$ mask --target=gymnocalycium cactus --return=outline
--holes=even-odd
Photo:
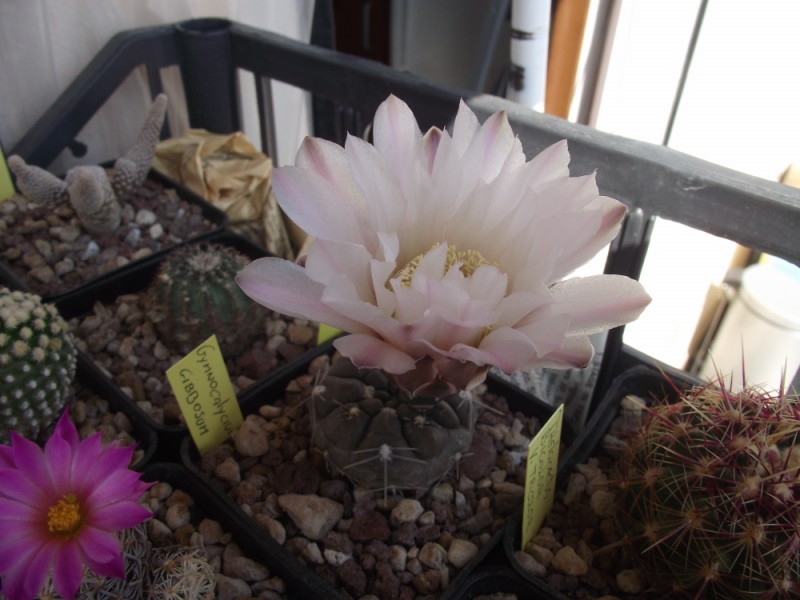
[[[77,352],[66,322],[61,316],[54,305],[42,302],[41,297],[31,293],[0,288],[0,397],[0,442],[6,443],[12,430],[25,437],[34,438],[44,429],[53,422],[64,407],[76,369]]]
[[[623,522],[636,536],[637,554],[657,589],[695,598],[723,599],[786,598],[800,595],[800,397],[783,392],[768,392],[755,386],[733,393],[720,380],[721,387],[700,387],[682,394],[677,403],[655,405],[649,418],[620,461],[620,504]]]
[[[426,490],[446,475],[469,449],[477,413],[471,393],[467,391],[440,397],[413,397],[406,391],[398,387],[386,373],[379,369],[360,370],[347,359],[341,358],[334,362],[322,381],[314,387],[309,400],[315,444],[330,463],[350,478],[369,489],[385,491],[389,488]]]
[[[265,311],[243,293],[235,283],[234,276],[250,261],[247,257],[233,248],[219,244],[201,243],[188,245],[173,252],[162,264],[146,295],[145,304],[148,317],[152,320],[161,340],[175,351],[186,354],[212,334],[216,334],[223,353],[232,356],[241,352],[259,335],[264,335]]]

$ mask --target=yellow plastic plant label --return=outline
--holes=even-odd
[[[522,524],[522,550],[527,544],[538,532],[547,515],[552,508],[554,500],[560,441],[563,417],[563,405],[561,405],[531,441],[528,448]]]
[[[318,330],[317,341],[317,345],[321,345],[330,339],[342,332],[340,330],[325,324],[319,324]]]
[[[202,455],[228,438],[242,423],[243,417],[215,335],[214,334],[166,371],[167,377],[197,448]]]
[[[8,168],[3,151],[0,148],[0,201],[4,201],[14,196],[15,190],[12,181],[9,169]]]

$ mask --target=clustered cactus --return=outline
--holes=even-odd
[[[469,449],[477,415],[471,393],[465,392],[437,398],[414,397],[394,384],[388,375],[380,369],[359,370],[348,359],[340,358],[333,363],[322,381],[313,388],[309,401],[314,439],[317,447],[332,465],[353,480],[369,489],[385,491],[389,488],[406,489],[427,489],[446,475]]]
[[[98,576],[87,567],[75,600],[212,600],[215,596],[216,577],[212,567],[200,549],[182,546],[154,548],[148,538],[144,524],[119,532],[125,568],[125,579]],[[53,579],[49,578],[39,596],[39,600],[62,600],[53,587]]]
[[[116,161],[109,177],[104,168],[96,165],[74,167],[68,171],[64,181],[38,166],[28,165],[20,156],[14,155],[8,157],[8,166],[15,175],[17,187],[29,199],[38,203],[53,203],[68,200],[82,225],[89,233],[96,234],[110,233],[117,229],[121,220],[121,204],[146,180],[166,113],[167,97],[161,93],[155,99],[134,144],[127,153]]]
[[[735,393],[723,387],[706,386],[683,393],[676,404],[658,404],[619,462],[621,518],[627,530],[634,536],[638,555],[657,590],[687,597],[731,600],[738,598],[784,598],[800,596],[800,397],[783,392],[770,392],[751,386]]]
[[[212,334],[216,334],[223,354],[235,356],[245,349],[258,335],[263,335],[266,312],[243,293],[235,282],[234,277],[251,259],[231,247],[219,244],[202,243],[188,245],[172,253],[162,264],[145,297],[145,308],[162,341],[175,351],[186,354]]]
[[[0,288],[0,400],[0,442],[7,443],[10,430],[14,430],[20,435],[34,439],[55,420],[64,407],[76,369],[77,351],[67,324],[53,304],[43,303],[40,296],[31,293]]]
[[[212,600],[215,596],[216,578],[212,567],[199,549],[180,546],[175,547],[155,548],[151,560],[151,571],[147,599],[152,600],[182,600],[190,598],[200,600]]]

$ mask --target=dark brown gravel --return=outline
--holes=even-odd
[[[121,225],[115,233],[93,237],[82,229],[72,207],[67,202],[54,206],[34,203],[19,194],[0,204],[0,258],[7,269],[33,291],[48,298],[64,294],[102,275],[220,227],[204,216],[200,205],[181,198],[176,191],[153,179],[148,179],[123,207]]]

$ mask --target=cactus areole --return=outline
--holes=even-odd
[[[634,539],[643,566],[652,576],[656,589],[682,597],[718,599],[792,598],[800,596],[800,397],[749,386],[737,393],[710,386],[684,393],[677,403],[655,405],[651,416],[619,462],[622,521]]]

